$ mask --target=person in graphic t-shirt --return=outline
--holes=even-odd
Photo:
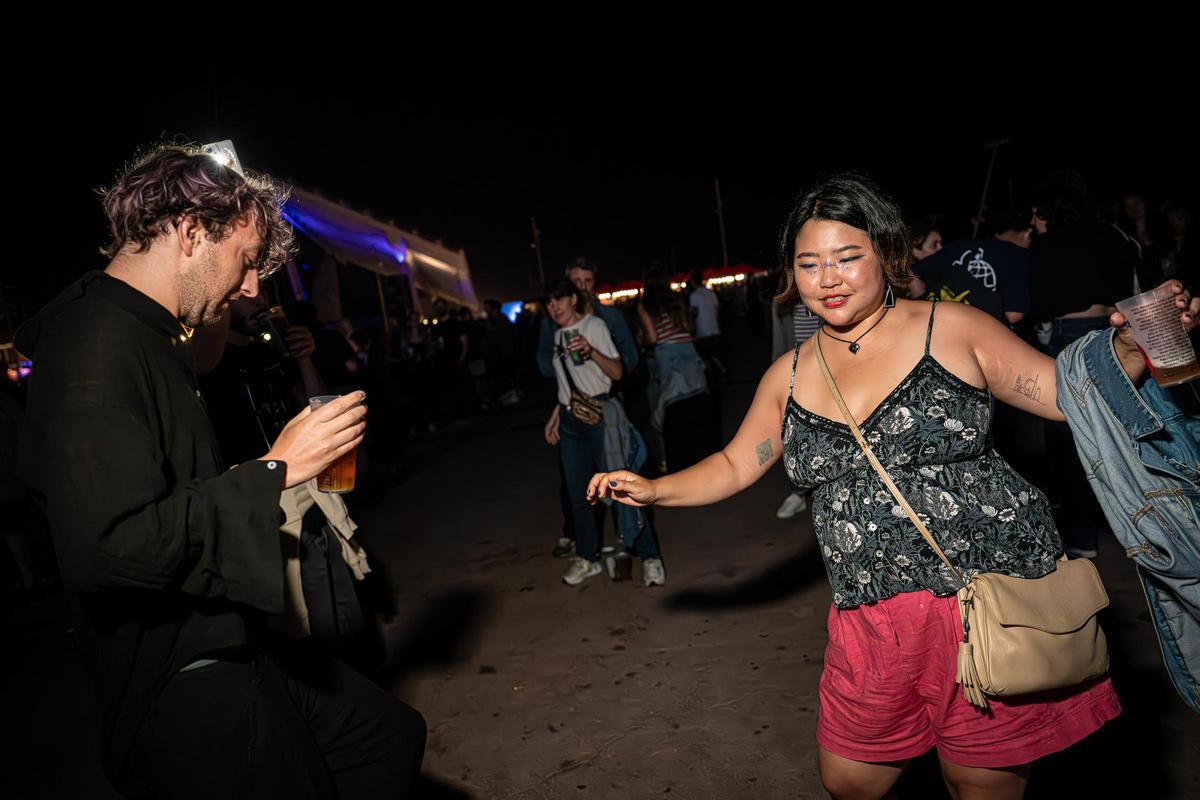
[[[994,218],[994,234],[988,238],[958,240],[946,245],[938,252],[914,265],[914,270],[925,285],[924,295],[929,298],[968,303],[1011,325],[1020,322],[1028,312],[1029,250],[1033,232],[1029,214],[1007,212]]]

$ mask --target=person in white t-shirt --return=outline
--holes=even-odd
[[[559,321],[562,317],[551,309],[550,316],[559,327],[555,334],[555,358],[553,363],[558,389],[557,395],[560,405],[568,406],[571,395],[571,380],[578,390],[591,397],[607,395],[614,381],[620,379],[623,371],[622,364],[608,329],[603,321],[592,315],[584,316],[575,311],[568,298],[551,298],[548,308],[569,309],[574,318],[564,322]],[[570,382],[564,372],[570,370]]]
[[[606,324],[596,316],[582,314],[583,296],[572,282],[557,278],[550,285],[546,305],[549,318],[557,327],[554,333],[555,351],[553,366],[557,382],[557,409],[546,429],[547,443],[558,445],[576,536],[576,552],[562,578],[569,585],[576,585],[604,571],[600,561],[600,533],[593,510],[586,497],[587,481],[606,463],[604,418],[587,422],[570,412],[572,390],[604,403],[614,382],[621,379],[623,372],[622,362]],[[662,585],[666,579],[652,528],[646,519],[624,514],[624,508],[617,506],[617,525],[624,541],[632,542],[643,561],[643,575],[646,586]]]
[[[719,299],[715,292],[708,288],[702,283],[697,283],[688,298],[688,305],[694,321],[694,345],[697,351],[705,362],[711,376],[724,376],[725,368],[718,356],[718,344],[720,340],[719,307]]]

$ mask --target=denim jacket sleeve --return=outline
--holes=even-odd
[[[1140,391],[1133,386],[1118,362],[1112,343],[1112,331],[1095,331],[1071,344],[1057,358],[1058,404],[1071,427],[1083,465],[1112,527],[1131,557],[1155,570],[1170,569],[1171,563],[1182,559],[1193,576],[1200,565],[1196,504],[1200,494],[1196,464],[1200,461],[1200,418],[1188,414],[1174,402],[1174,397],[1149,379]]]
[[[1157,629],[1167,667],[1178,690],[1192,708],[1200,711],[1200,584],[1195,577],[1200,573],[1200,472],[1200,422],[1195,384],[1165,390],[1150,379],[1139,390],[1132,385],[1117,359],[1112,342],[1113,331],[1095,331],[1069,345],[1057,358],[1058,406],[1068,419],[1085,472],[1117,540],[1138,568]]]

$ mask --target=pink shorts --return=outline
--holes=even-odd
[[[821,747],[839,756],[865,762],[889,762],[914,758],[936,745],[940,757],[961,766],[993,768],[1022,765],[1071,746],[1117,716],[1122,710],[1108,675],[1079,686],[1005,699],[988,697],[989,708],[984,712],[968,704],[955,680],[957,648],[962,633],[955,597],[940,598],[919,590],[843,611],[831,606],[828,621],[829,640],[819,685],[820,703],[817,738]]]

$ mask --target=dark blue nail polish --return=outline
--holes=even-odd
[[[619,483],[615,480],[610,480],[608,484],[612,487],[616,487]]]

